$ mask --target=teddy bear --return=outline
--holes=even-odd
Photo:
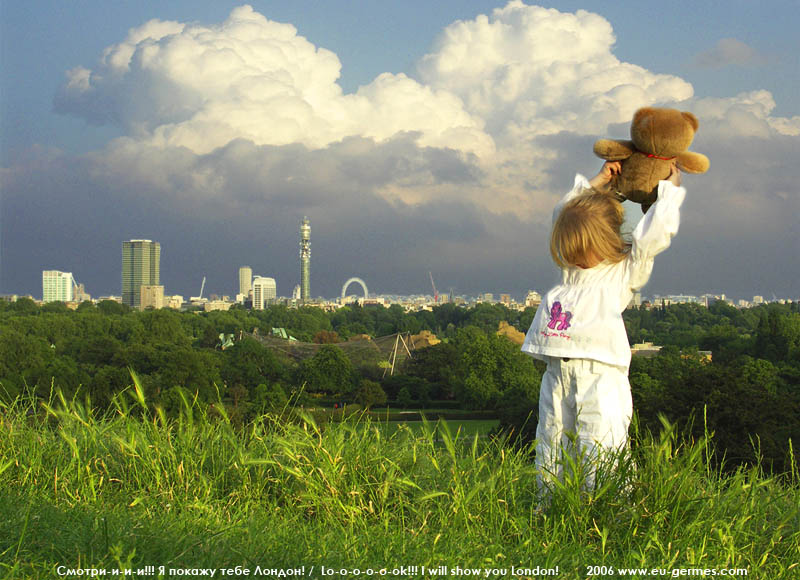
[[[595,142],[593,150],[598,157],[610,161],[621,161],[621,171],[609,184],[610,190],[623,198],[641,204],[643,213],[656,201],[658,182],[669,177],[672,163],[683,171],[697,174],[706,172],[711,164],[705,155],[688,151],[699,125],[697,118],[692,113],[666,108],[644,107],[635,112],[631,126],[631,140],[600,139]]]

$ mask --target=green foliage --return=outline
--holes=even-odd
[[[706,430],[712,431],[730,466],[761,461],[766,468],[779,472],[788,470],[792,459],[790,452],[792,441],[800,441],[800,389],[785,382],[777,368],[767,361],[744,356],[731,365],[722,367],[704,362],[698,357],[683,355],[673,347],[663,349],[659,356],[651,359],[633,358],[630,376],[635,407],[642,425],[650,429],[658,429],[662,415],[696,437],[702,436]]]
[[[278,412],[284,409],[288,405],[289,400],[283,388],[277,383],[266,384],[262,383],[256,387],[253,396],[253,404],[258,415],[274,412]]]
[[[288,422],[277,415],[261,416],[241,427],[177,389],[177,415],[149,411],[138,390],[119,395],[108,413],[59,397],[45,406],[21,397],[0,409],[0,575],[16,578],[52,578],[57,566],[75,569],[135,570],[150,565],[196,569],[245,568],[347,568],[373,566],[391,569],[412,565],[480,568],[559,567],[558,577],[573,580],[587,577],[587,564],[633,568],[746,570],[749,578],[795,579],[800,558],[800,474],[796,469],[782,481],[753,467],[726,476],[706,461],[714,455],[713,440],[683,441],[668,423],[657,436],[636,432],[631,450],[613,458],[614,468],[600,467],[596,491],[586,493],[580,469],[554,489],[548,507],[537,504],[536,474],[529,446],[508,447],[502,440],[465,437],[445,424],[426,424],[418,431],[402,427],[389,436],[380,425],[358,417],[323,427],[304,416]]]
[[[408,387],[403,385],[399,390],[396,397],[398,404],[403,408],[409,408],[413,402],[413,398]]]
[[[244,338],[225,351],[221,373],[223,381],[230,387],[239,386],[246,389],[253,388],[262,383],[270,383],[283,380],[285,376],[285,370],[273,352],[254,339]]]
[[[273,306],[259,312],[235,308],[225,312],[134,311],[116,302],[84,303],[74,312],[55,302],[40,307],[28,298],[0,305],[0,400],[9,401],[28,391],[46,400],[58,388],[69,398],[89,398],[100,408],[110,408],[116,396],[130,385],[129,368],[135,370],[154,405],[163,400],[170,413],[179,408],[175,394],[181,393],[206,406],[223,402],[242,424],[258,412],[284,404],[284,397],[302,390],[332,396],[352,404],[363,381],[380,382],[388,404],[421,408],[436,406],[493,411],[500,420],[502,428],[526,441],[534,436],[541,365],[519,352],[519,347],[494,333],[503,319],[524,332],[533,318],[534,310],[512,311],[502,305],[482,304],[469,309],[446,303],[428,311],[405,313],[398,304],[391,307],[350,305],[330,314],[318,308]],[[707,309],[690,304],[648,310],[634,309],[623,313],[631,342],[652,341],[665,347],[656,359],[633,359],[630,375],[636,409],[644,426],[658,431],[662,413],[696,438],[707,425],[732,464],[754,462],[759,448],[764,467],[780,471],[788,469],[787,448],[800,437],[800,306],[771,304],[743,310],[718,302]],[[399,332],[433,331],[444,341],[419,351],[387,377],[380,363],[387,356],[374,349],[344,349],[329,343],[304,360],[248,337],[255,328],[268,335],[273,327],[285,328],[296,338],[329,342],[362,333],[378,336]],[[235,335],[235,346],[220,350],[218,334]],[[696,350],[713,351],[713,362],[702,362]]]
[[[306,385],[308,392],[339,393],[349,394],[352,390],[354,377],[353,366],[342,350],[332,345],[323,345],[314,356],[301,362],[298,370],[299,382]]]
[[[531,358],[520,351],[519,346],[493,332],[487,333],[474,326],[469,326],[456,332],[452,340],[429,347],[420,352],[408,369],[409,374],[423,379],[434,386],[432,398],[446,398],[449,394],[459,400],[464,408],[481,409],[493,409],[506,391],[515,390],[529,391],[538,388],[540,377]]]
[[[407,374],[400,374],[386,377],[382,382],[382,386],[387,395],[391,399],[395,399],[403,407],[409,407],[413,404],[424,409],[430,405],[432,400],[431,394],[432,386],[429,382],[422,378]]]
[[[362,379],[354,394],[354,401],[366,409],[376,406],[386,405],[387,397],[379,383],[366,379]]]

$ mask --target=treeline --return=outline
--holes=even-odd
[[[99,409],[110,404],[113,396],[131,384],[130,370],[140,378],[149,402],[173,413],[186,399],[209,405],[223,401],[228,415],[242,422],[292,401],[313,407],[338,402],[420,408],[455,408],[495,411],[503,427],[528,440],[533,438],[543,364],[521,353],[518,346],[496,332],[502,320],[525,332],[535,310],[515,311],[500,305],[481,304],[467,309],[446,303],[429,311],[406,313],[398,304],[389,308],[348,306],[329,313],[317,308],[289,309],[278,305],[259,312],[239,308],[206,313],[157,310],[138,312],[114,302],[82,303],[75,312],[56,302],[40,306],[25,298],[13,303],[0,303],[0,397],[9,398],[31,391],[45,399],[57,388],[68,397],[87,397]],[[627,310],[624,315],[631,342],[651,341],[664,347],[657,357],[633,359],[630,376],[640,426],[658,431],[661,414],[699,437],[709,429],[730,463],[751,461],[755,445],[770,467],[781,470],[789,459],[789,440],[800,441],[800,313],[797,305],[766,305],[741,311],[719,302],[707,309],[696,305],[678,305],[650,310]],[[418,351],[392,376],[385,372],[387,356],[376,351],[355,357],[342,343],[359,335],[381,336],[429,329],[443,342]],[[299,340],[322,345],[308,358],[293,358],[250,337],[254,334],[269,334],[273,327],[283,328]],[[235,336],[234,345],[222,350],[219,334]],[[711,363],[696,353],[699,349],[713,351]]]
[[[0,397],[13,398],[27,390],[45,398],[56,388],[69,396],[88,396],[94,405],[107,406],[114,395],[131,384],[130,370],[135,371],[146,389],[149,400],[167,409],[179,402],[181,394],[209,403],[224,400],[240,413],[259,413],[267,393],[281,402],[299,391],[351,403],[361,389],[360,402],[368,406],[397,396],[410,405],[441,398],[457,406],[489,408],[494,397],[479,396],[453,386],[461,373],[438,368],[439,375],[450,377],[444,384],[429,384],[424,381],[398,387],[398,381],[380,384],[387,361],[374,351],[369,356],[349,357],[335,345],[361,335],[378,336],[429,330],[447,342],[443,350],[454,348],[468,352],[475,344],[491,340],[519,360],[531,364],[514,345],[492,336],[502,319],[516,325],[529,325],[534,310],[522,313],[497,305],[480,305],[469,310],[446,304],[433,310],[407,314],[398,304],[388,308],[347,306],[330,313],[314,307],[292,309],[277,305],[257,312],[235,307],[228,311],[180,312],[167,309],[139,312],[115,302],[82,303],[74,312],[59,302],[39,306],[25,297],[15,302],[0,302]],[[250,336],[271,334],[272,328],[282,328],[300,341],[323,344],[313,356],[301,361],[267,347]],[[220,334],[234,337],[234,345],[222,350]],[[503,389],[493,385],[491,392]]]
[[[796,447],[800,439],[800,310],[796,302],[788,305],[770,304],[748,309],[737,309],[721,301],[706,308],[693,304],[672,306],[662,309],[626,311],[625,318],[631,342],[648,341],[666,346],[653,358],[633,357],[630,373],[635,409],[641,424],[652,429],[658,428],[660,414],[698,438],[712,432],[719,456],[732,466],[752,461],[756,455],[760,456],[769,470],[786,471],[799,457]],[[713,359],[710,363],[698,351],[711,351]]]

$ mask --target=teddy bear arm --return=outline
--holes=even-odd
[[[632,141],[626,140],[621,140],[601,139],[596,141],[593,149],[596,156],[609,161],[618,161],[626,159],[632,155],[636,150]]]
[[[693,152],[683,152],[678,155],[676,161],[679,168],[684,172],[697,174],[704,173],[710,168],[710,161],[705,155]]]

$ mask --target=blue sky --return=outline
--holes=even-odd
[[[0,136],[4,195],[0,208],[0,292],[41,295],[41,269],[69,270],[95,295],[119,293],[121,240],[145,236],[163,243],[162,277],[169,293],[192,294],[205,274],[209,291],[233,294],[240,264],[277,279],[279,294],[288,295],[299,280],[296,227],[304,214],[312,220],[312,294],[334,297],[347,277],[360,276],[374,292],[425,292],[431,269],[439,286],[465,293],[544,291],[554,275],[545,246],[549,211],[576,171],[590,173],[599,165],[590,148],[597,137],[625,138],[632,111],[645,104],[694,110],[702,124],[692,148],[711,157],[709,174],[685,178],[689,196],[681,232],[670,251],[660,258],[646,293],[723,292],[736,296],[798,296],[798,150],[800,130],[798,11],[796,2],[558,2],[535,4],[475,1],[409,2],[251,2],[248,9],[236,2],[3,2],[0,9]],[[124,68],[102,61],[105,50],[117,59],[134,58]]]

